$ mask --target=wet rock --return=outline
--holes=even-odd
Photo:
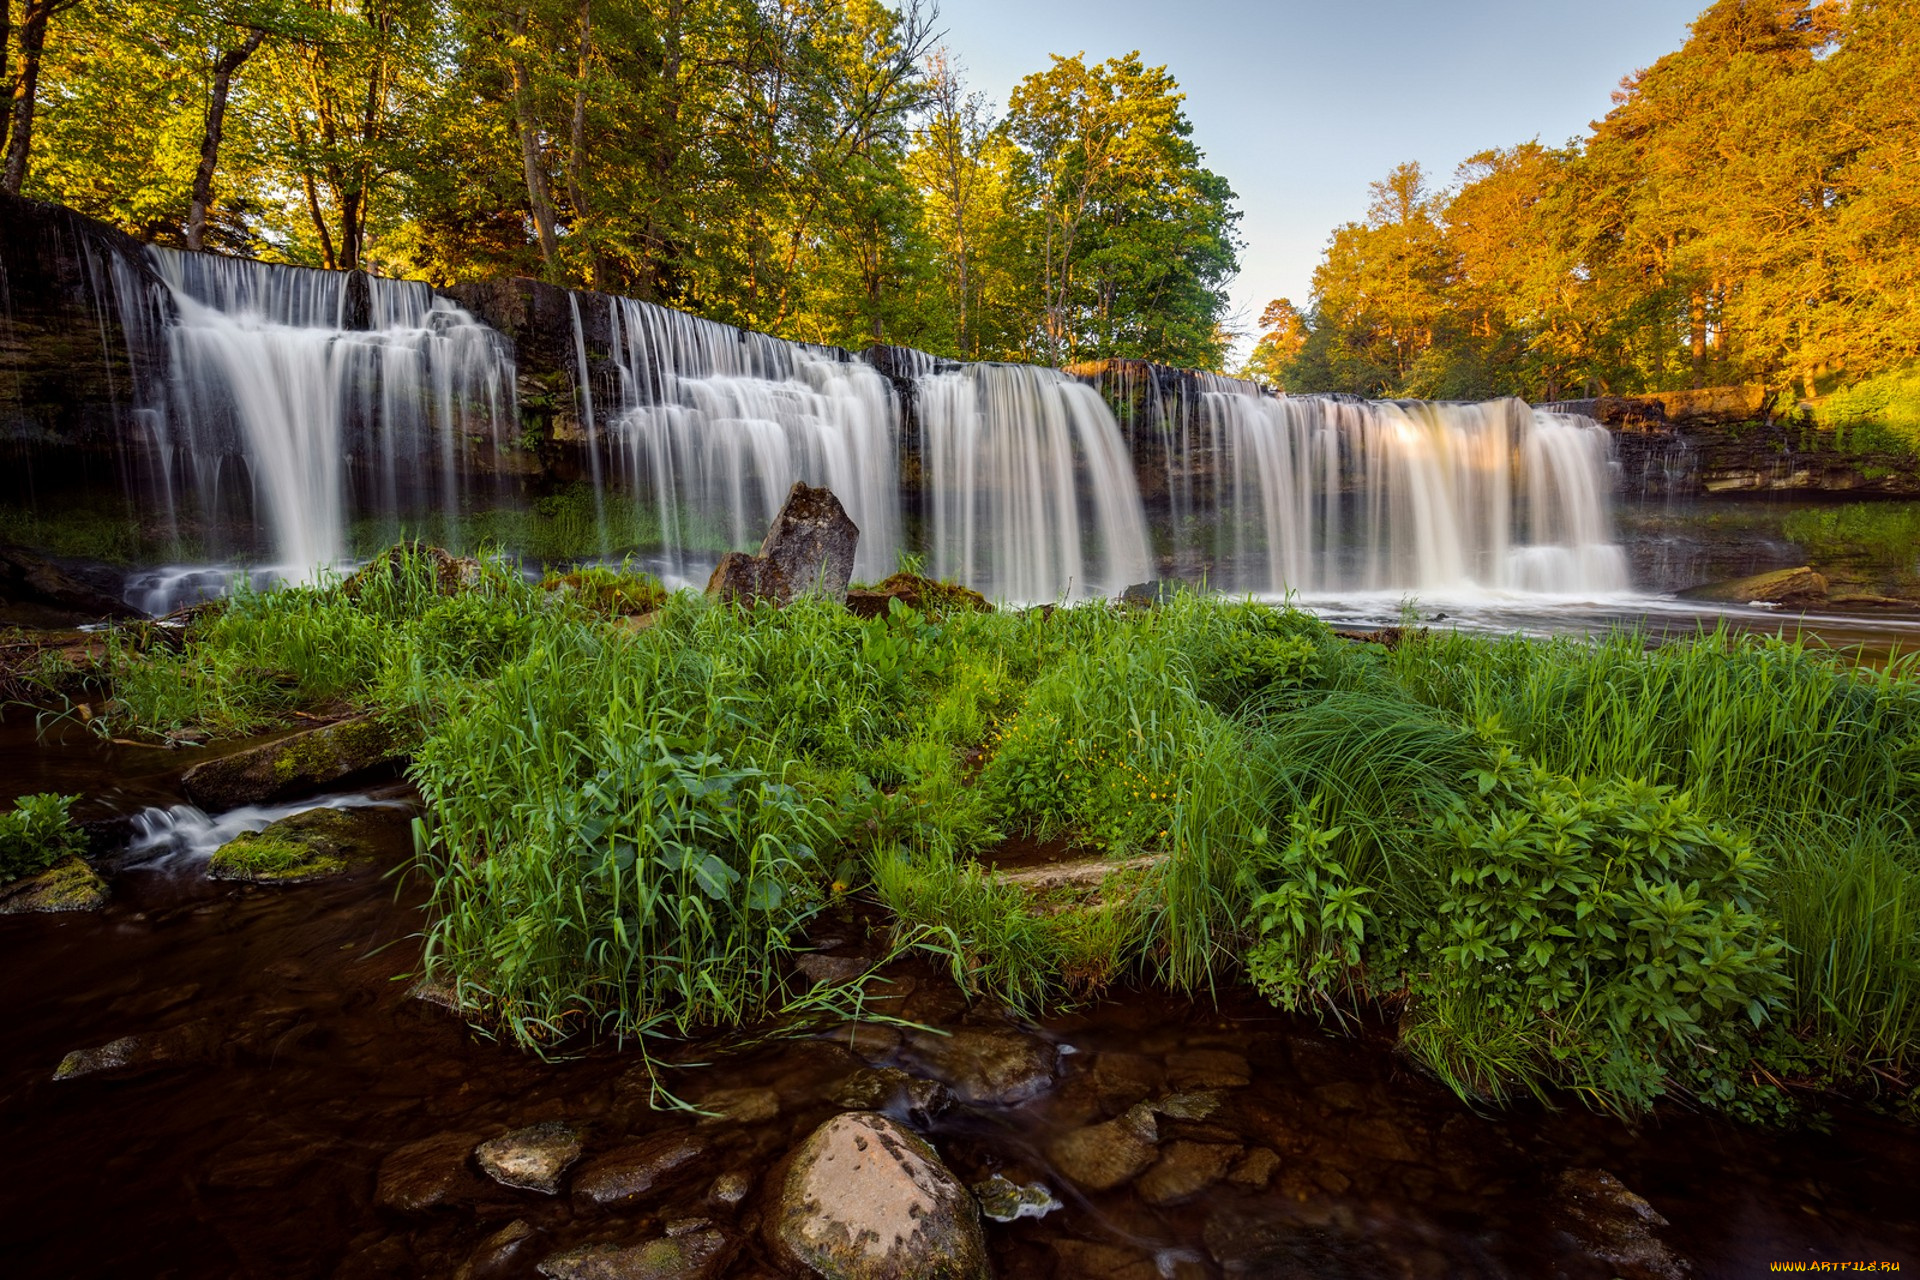
[[[908,1047],[937,1076],[945,1081],[959,1100],[976,1104],[1009,1106],[1024,1102],[1044,1092],[1053,1082],[1058,1056],[1053,1045],[1010,1029],[959,1028],[948,1034],[911,1032]]]
[[[104,591],[86,583],[53,562],[17,546],[0,546],[0,606],[24,607],[45,612],[45,617],[31,612],[18,614],[16,619],[34,625],[57,625],[111,619],[141,618],[141,612]]]
[[[1680,1280],[1693,1274],[1691,1264],[1655,1237],[1654,1232],[1671,1224],[1646,1201],[1603,1170],[1578,1169],[1565,1172],[1559,1182],[1554,1203],[1557,1225],[1589,1255],[1610,1265],[1623,1280]]]
[[[796,482],[772,522],[758,554],[777,570],[789,590],[782,602],[813,592],[841,604],[846,600],[860,532],[836,496],[829,489]]]
[[[821,1033],[819,1039],[847,1048],[851,1052],[871,1062],[884,1058],[897,1050],[903,1041],[900,1032],[891,1026],[868,1022],[844,1023]]]
[[[468,1132],[450,1132],[423,1139],[396,1149],[381,1162],[376,1181],[376,1202],[388,1208],[415,1212],[476,1199],[485,1194],[486,1186],[469,1166],[469,1158],[482,1135]]]
[[[371,716],[359,716],[304,731],[192,766],[183,776],[183,786],[195,804],[210,811],[222,811],[243,805],[293,799],[351,779],[394,770],[406,750],[390,729]]]
[[[105,880],[76,855],[61,860],[40,873],[0,885],[0,915],[69,912],[95,910],[105,905],[109,891]]]
[[[872,1112],[845,1112],[818,1128],[793,1154],[764,1226],[772,1252],[794,1271],[845,1280],[987,1280],[989,1272],[976,1202],[928,1144],[889,1118]]]
[[[1177,1090],[1202,1090],[1246,1086],[1251,1079],[1251,1069],[1244,1055],[1224,1050],[1196,1049],[1167,1054],[1165,1061],[1168,1081]]]
[[[675,1237],[666,1237],[627,1247],[606,1243],[588,1244],[549,1257],[538,1264],[538,1272],[552,1280],[702,1280],[717,1273],[730,1251],[730,1240],[718,1231],[704,1229]]]
[[[951,1092],[943,1083],[914,1076],[898,1067],[866,1068],[851,1075],[838,1087],[834,1099],[838,1105],[854,1110],[888,1110],[901,1105],[915,1121],[929,1120],[950,1110],[955,1103]]]
[[[1367,1091],[1360,1085],[1350,1081],[1343,1081],[1313,1089],[1313,1097],[1324,1107],[1331,1111],[1356,1111],[1364,1109]]]
[[[1152,1111],[1169,1119],[1194,1122],[1203,1121],[1218,1112],[1223,1102],[1221,1094],[1211,1091],[1198,1091],[1171,1094],[1150,1104]]]
[[[753,1175],[743,1170],[733,1170],[722,1174],[715,1179],[708,1192],[708,1202],[721,1208],[730,1210],[738,1207],[751,1193],[754,1183]]]
[[[1683,599],[1714,601],[1739,604],[1760,603],[1788,606],[1821,604],[1828,599],[1830,584],[1826,577],[1808,566],[1763,573],[1728,581],[1691,588],[1677,593]]]
[[[1156,1163],[1137,1179],[1135,1186],[1136,1193],[1147,1203],[1159,1206],[1175,1204],[1191,1198],[1220,1180],[1243,1151],[1240,1145],[1174,1141],[1163,1147]]]
[[[1081,1188],[1092,1191],[1104,1191],[1122,1185],[1145,1171],[1157,1158],[1158,1133],[1151,1110],[1138,1105],[1119,1118],[1074,1130],[1054,1140],[1047,1148],[1048,1156],[1060,1173]]]
[[[523,1220],[516,1219],[490,1236],[478,1246],[455,1274],[454,1280],[481,1280],[505,1272],[522,1251],[524,1247],[536,1234],[534,1228]]]
[[[707,595],[729,604],[749,605],[762,601],[782,605],[791,599],[792,592],[777,566],[762,557],[740,552],[727,552],[711,574],[705,590]]]
[[[1255,1147],[1244,1155],[1233,1167],[1228,1174],[1228,1180],[1234,1184],[1257,1190],[1264,1190],[1270,1183],[1275,1172],[1280,1168],[1281,1160],[1277,1153],[1267,1147]]]
[[[978,592],[957,584],[936,581],[911,573],[901,572],[890,576],[873,588],[848,590],[845,605],[857,616],[870,619],[887,616],[893,601],[898,599],[904,606],[935,616],[961,612],[993,612],[995,607]]]
[[[224,1039],[220,1029],[205,1020],[196,1020],[160,1032],[122,1037],[97,1047],[70,1052],[62,1059],[52,1078],[57,1082],[95,1076],[127,1077],[166,1067],[209,1061],[217,1055]]]
[[[1316,1280],[1368,1280],[1402,1272],[1366,1240],[1348,1237],[1324,1226],[1312,1225],[1262,1207],[1223,1206],[1209,1215],[1203,1227],[1203,1240],[1209,1253],[1229,1275],[1312,1277]]]
[[[1194,590],[1190,585],[1176,579],[1157,580],[1131,585],[1124,589],[1117,602],[1129,608],[1153,608],[1173,600],[1182,590]]]
[[[557,1194],[560,1176],[581,1156],[583,1135],[578,1127],[560,1121],[549,1121],[518,1129],[480,1144],[474,1151],[475,1159],[483,1172],[505,1186],[548,1194]]]
[[[774,1089],[750,1087],[718,1090],[707,1095],[698,1102],[699,1109],[708,1113],[699,1121],[703,1125],[730,1124],[761,1124],[776,1118],[782,1109],[779,1095]]]
[[[689,1131],[676,1131],[656,1135],[618,1148],[593,1159],[573,1179],[573,1195],[603,1207],[630,1203],[673,1181],[676,1173],[697,1161],[708,1150],[706,1140]]]
[[[366,863],[372,850],[369,834],[371,820],[365,813],[321,807],[288,816],[255,833],[243,833],[217,849],[208,865],[209,879],[265,884],[295,885],[336,877]]]
[[[795,968],[814,985],[836,985],[851,982],[867,972],[871,962],[856,956],[835,956],[811,952],[798,955],[794,960]]]
[[[1011,1222],[1026,1218],[1040,1218],[1063,1206],[1047,1186],[1040,1182],[1017,1183],[1002,1174],[996,1173],[987,1179],[974,1185],[972,1189],[984,1217],[995,1222]]]

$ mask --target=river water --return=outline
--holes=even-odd
[[[912,961],[889,969],[874,1008],[955,1034],[946,1038],[866,1023],[762,1042],[661,1045],[663,1085],[730,1118],[710,1120],[649,1106],[651,1078],[636,1053],[605,1048],[555,1063],[489,1041],[414,992],[419,890],[395,874],[408,855],[406,795],[383,792],[384,867],[323,884],[274,889],[208,882],[203,841],[161,858],[150,839],[115,879],[112,904],[96,915],[0,918],[1,1130],[8,1137],[0,1225],[10,1276],[535,1276],[540,1261],[581,1242],[638,1243],[704,1219],[729,1242],[716,1276],[774,1276],[757,1229],[770,1165],[858,1092],[916,1122],[969,1185],[997,1174],[1048,1187],[1060,1208],[986,1228],[999,1277],[1394,1276],[1591,1277],[1655,1275],[1752,1276],[1786,1260],[1870,1260],[1920,1266],[1920,1132],[1863,1110],[1836,1107],[1824,1131],[1766,1131],[1674,1107],[1634,1126],[1572,1106],[1479,1114],[1395,1056],[1387,1027],[1326,1028],[1230,990],[1214,1001],[1132,991],[1031,1025],[966,1001],[938,970]],[[473,1143],[546,1119],[584,1128],[587,1167],[641,1141],[694,1153],[620,1208],[496,1186],[461,1161]],[[120,808],[172,804],[184,753],[113,746],[79,734],[35,744],[31,724],[13,715],[0,728],[8,790],[100,790],[108,769]],[[1130,1185],[1085,1193],[1064,1175],[1058,1139],[1144,1104],[1157,1115],[1158,1165]],[[1576,1210],[1567,1190],[1606,1173],[1671,1223],[1642,1234],[1663,1250],[1636,1264]],[[141,1071],[53,1080],[64,1055],[130,1037],[158,1056]],[[958,1098],[949,1108],[873,1092],[875,1064],[946,1082]],[[868,920],[857,911],[820,922],[814,941],[840,959],[864,954]],[[435,1188],[425,1210],[394,1207],[408,1168]],[[1007,1086],[1006,1056],[1047,1067]]]

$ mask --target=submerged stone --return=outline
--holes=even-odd
[[[344,874],[366,860],[369,850],[365,832],[368,820],[364,814],[323,807],[288,816],[255,833],[243,833],[220,847],[210,861],[207,874],[211,879],[267,884],[300,884]]]
[[[388,727],[372,716],[360,716],[313,728],[195,765],[184,773],[182,783],[190,799],[201,808],[215,812],[252,804],[293,799],[358,776],[391,770],[405,755],[405,748]]]
[[[1655,1237],[1654,1232],[1671,1224],[1644,1199],[1603,1170],[1575,1169],[1562,1174],[1555,1199],[1556,1223],[1587,1254],[1609,1265],[1625,1280],[1681,1280],[1694,1274],[1690,1263]]]
[[[910,1034],[909,1048],[931,1071],[945,1081],[958,1099],[969,1103],[1008,1106],[1028,1101],[1046,1090],[1053,1083],[1058,1057],[1057,1050],[1049,1043],[1008,1028],[959,1028],[946,1034],[919,1032]]]
[[[1172,1141],[1164,1147],[1157,1162],[1137,1179],[1135,1190],[1145,1202],[1158,1206],[1172,1205],[1192,1198],[1221,1179],[1244,1149],[1239,1145],[1185,1141]]]
[[[777,1117],[782,1109],[779,1095],[774,1089],[746,1087],[714,1091],[701,1099],[697,1105],[706,1114],[699,1122],[704,1125],[728,1123],[743,1124],[763,1123]]]
[[[0,915],[31,913],[53,913],[95,910],[105,905],[108,897],[108,887],[104,879],[78,856],[69,856],[36,875],[25,877],[0,886]]]
[[[710,1228],[657,1239],[638,1245],[625,1247],[609,1243],[588,1244],[553,1255],[538,1264],[538,1272],[552,1280],[702,1280],[716,1273],[730,1251],[728,1237]]]
[[[474,1151],[476,1161],[486,1174],[502,1185],[549,1194],[557,1193],[560,1176],[581,1156],[583,1135],[577,1127],[563,1122],[549,1121],[518,1129],[480,1144]]]
[[[223,1039],[222,1030],[206,1020],[194,1020],[162,1031],[119,1038],[100,1046],[68,1053],[57,1067],[52,1080],[58,1082],[93,1076],[126,1077],[165,1067],[188,1065],[213,1059],[218,1055]]]
[[[469,1165],[469,1158],[482,1135],[469,1132],[453,1132],[440,1134],[405,1145],[390,1153],[382,1162],[377,1175],[376,1200],[381,1205],[398,1210],[416,1212],[479,1198],[487,1189]]]
[[[707,1150],[706,1140],[692,1132],[682,1130],[655,1135],[620,1147],[594,1158],[577,1173],[572,1186],[575,1197],[604,1207],[634,1201],[670,1182],[678,1172],[698,1160]]]
[[[794,1152],[764,1225],[770,1247],[792,1270],[834,1280],[983,1280],[990,1275],[978,1208],[973,1198],[926,1142],[885,1116],[870,1112],[847,1112],[828,1120]]]
[[[1046,1152],[1060,1173],[1081,1188],[1092,1191],[1105,1191],[1119,1186],[1142,1174],[1157,1158],[1158,1131],[1151,1110],[1137,1105],[1119,1118],[1073,1130],[1052,1141]]]

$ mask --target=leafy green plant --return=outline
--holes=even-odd
[[[64,858],[82,853],[86,845],[85,835],[71,824],[70,807],[80,797],[46,793],[17,797],[11,811],[0,813],[0,881],[9,881],[36,874]]]
[[[1362,947],[1376,918],[1367,901],[1374,891],[1356,881],[1332,848],[1342,833],[1340,828],[1322,829],[1313,824],[1308,813],[1289,815],[1291,839],[1277,855],[1270,852],[1265,828],[1255,831],[1247,873],[1259,889],[1251,904],[1258,939],[1247,952],[1248,973],[1256,988],[1278,1005],[1296,1011],[1318,1006],[1339,1011],[1336,996],[1350,1002],[1365,986],[1355,975],[1362,965]]]

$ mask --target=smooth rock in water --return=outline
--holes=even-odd
[[[839,1105],[854,1110],[890,1110],[903,1104],[908,1115],[917,1122],[929,1120],[950,1110],[954,1104],[953,1094],[943,1083],[914,1076],[895,1067],[864,1068],[850,1076],[838,1087],[834,1099]]]
[[[406,754],[393,732],[372,716],[360,716],[311,729],[195,765],[184,773],[182,783],[193,803],[213,813],[245,805],[293,799],[361,775],[391,770]]]
[[[1058,1055],[1053,1045],[1010,1029],[959,1028],[948,1034],[921,1032],[910,1034],[909,1047],[934,1073],[945,1081],[958,1099],[969,1103],[1006,1106],[1025,1102],[1045,1091],[1054,1081]]]
[[[56,1069],[53,1080],[57,1082],[99,1075],[125,1077],[161,1068],[208,1061],[217,1056],[224,1038],[221,1029],[206,1020],[195,1020],[159,1032],[123,1037],[94,1048],[74,1051],[66,1055]]]
[[[1225,1050],[1198,1049],[1169,1053],[1165,1061],[1168,1080],[1176,1090],[1202,1090],[1245,1086],[1250,1082],[1251,1070],[1245,1055]]]
[[[1755,602],[1780,605],[1814,605],[1828,600],[1830,581],[1808,565],[1753,575],[1735,580],[1692,588],[1678,593],[1681,598],[1724,602],[1738,604]]]
[[[709,1189],[707,1198],[710,1203],[724,1209],[736,1209],[751,1193],[754,1183],[753,1175],[743,1170],[732,1170],[718,1176]]]
[[[580,1156],[583,1143],[580,1129],[564,1122],[548,1121],[518,1129],[480,1144],[474,1151],[475,1159],[484,1172],[502,1185],[549,1194],[557,1193],[560,1177]]]
[[[1100,1103],[1110,1111],[1123,1110],[1159,1091],[1164,1086],[1164,1073],[1159,1063],[1143,1054],[1116,1052],[1102,1052],[1096,1056],[1091,1074]]]
[[[585,1245],[551,1256],[538,1264],[538,1272],[552,1280],[702,1280],[716,1273],[730,1251],[728,1238],[718,1231],[706,1230],[653,1240],[636,1246],[625,1247],[606,1243]]]
[[[536,1233],[534,1228],[523,1220],[515,1219],[489,1237],[479,1245],[455,1274],[454,1280],[479,1280],[503,1273],[513,1261],[525,1245]]]
[[[672,1181],[675,1174],[699,1159],[707,1149],[706,1140],[688,1131],[673,1131],[627,1144],[592,1159],[573,1179],[574,1196],[604,1207],[631,1202]]]
[[[210,859],[207,875],[210,879],[265,884],[301,884],[342,875],[367,861],[371,848],[368,833],[371,820],[365,813],[322,807],[287,816],[258,832],[243,833],[220,847]]]
[[[791,599],[793,593],[778,567],[762,557],[740,552],[727,552],[713,571],[706,588],[706,594],[729,604],[748,605],[763,601],[783,605]]]
[[[1157,1162],[1137,1179],[1135,1190],[1145,1202],[1158,1206],[1172,1205],[1191,1198],[1220,1180],[1244,1149],[1239,1145],[1182,1141],[1172,1141],[1164,1147]]]
[[[0,606],[24,606],[29,610],[48,611],[44,619],[30,612],[6,617],[6,621],[19,625],[57,625],[83,621],[140,618],[141,612],[108,593],[82,581],[54,563],[20,547],[0,545]],[[13,614],[12,610],[0,609],[0,614]]]
[[[1228,1175],[1228,1180],[1235,1184],[1257,1190],[1264,1190],[1280,1167],[1281,1159],[1277,1153],[1267,1147],[1255,1147],[1236,1163]]]
[[[1562,1174],[1555,1199],[1557,1225],[1589,1255],[1612,1266],[1623,1280],[1683,1280],[1693,1274],[1691,1264],[1655,1237],[1654,1232],[1671,1224],[1646,1201],[1603,1170],[1575,1169]]]
[[[422,1211],[448,1204],[476,1199],[485,1194],[486,1186],[469,1167],[469,1158],[482,1135],[466,1132],[438,1134],[400,1147],[383,1159],[377,1175],[376,1201],[383,1206],[404,1211]]]
[[[1051,1240],[1048,1245],[1055,1257],[1055,1275],[1061,1280],[1164,1280],[1155,1258],[1136,1250],[1111,1244],[1068,1239]]]
[[[847,1112],[828,1120],[794,1152],[764,1225],[770,1248],[793,1270],[835,1280],[986,1280],[990,1276],[978,1208],[973,1198],[927,1143],[885,1116],[870,1112]]]
[[[698,1122],[705,1125],[728,1123],[747,1124],[763,1123],[777,1117],[782,1109],[779,1095],[774,1089],[745,1087],[714,1091],[701,1099],[697,1105],[701,1110],[709,1113]]]
[[[1060,1173],[1081,1188],[1092,1191],[1105,1191],[1121,1185],[1143,1173],[1157,1158],[1157,1131],[1152,1112],[1138,1105],[1119,1118],[1071,1131],[1049,1143],[1047,1154]]]
[[[790,590],[786,600],[814,592],[839,604],[846,601],[860,532],[832,490],[796,482],[765,536],[758,555],[776,568]]]
[[[108,887],[104,879],[76,855],[61,860],[40,873],[0,885],[0,915],[31,913],[52,913],[94,910],[104,906],[108,897]]]
[[[1371,1239],[1350,1237],[1323,1227],[1305,1225],[1296,1218],[1259,1205],[1245,1206],[1228,1204],[1214,1210],[1203,1224],[1203,1241],[1209,1253],[1228,1275],[1310,1277],[1314,1280],[1374,1280],[1383,1275],[1405,1274],[1405,1268],[1385,1256]]]
[[[1020,1184],[998,1172],[984,1181],[976,1184],[971,1188],[985,1218],[998,1222],[1011,1222],[1026,1218],[1040,1218],[1063,1206],[1046,1185],[1037,1182]]]

